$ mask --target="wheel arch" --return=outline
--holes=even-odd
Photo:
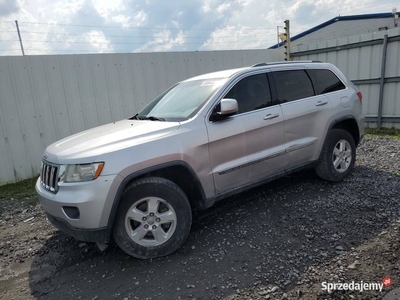
[[[354,116],[350,115],[347,115],[334,120],[330,125],[329,130],[338,129],[346,130],[347,131],[351,134],[354,140],[356,147],[358,146],[361,139],[360,137],[360,133],[359,129],[358,124]]]
[[[136,180],[147,177],[159,177],[167,179],[178,185],[188,197],[192,210],[199,210],[207,208],[205,204],[206,200],[205,194],[199,179],[189,164],[183,161],[172,161],[154,166],[132,173],[124,178],[119,186],[113,202],[109,217],[107,226],[111,234],[114,222],[117,210],[123,193],[127,185]]]

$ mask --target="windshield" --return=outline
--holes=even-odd
[[[189,81],[180,83],[174,86],[159,96],[144,108],[136,115],[132,118],[143,120],[145,119],[155,121],[183,121],[195,115],[206,102],[222,84],[226,82],[227,78],[215,78],[211,79]]]

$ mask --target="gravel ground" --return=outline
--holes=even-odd
[[[370,137],[364,140],[358,150],[356,167],[352,175],[342,182],[333,184],[319,180],[312,171],[302,172],[224,200],[209,210],[195,214],[192,230],[185,245],[175,253],[167,257],[145,261],[129,257],[112,244],[106,252],[100,252],[95,245],[79,242],[59,232],[48,223],[39,205],[28,206],[15,203],[12,199],[4,202],[0,208],[0,298],[6,299],[228,299],[381,299],[387,293],[400,286],[400,243],[398,238],[400,223],[400,140]],[[382,292],[322,291],[322,282],[380,282],[387,276],[393,279],[391,287],[384,287]]]

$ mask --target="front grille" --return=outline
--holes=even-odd
[[[58,191],[58,166],[49,164],[49,163],[43,161],[40,176],[42,186],[46,189],[54,193]]]

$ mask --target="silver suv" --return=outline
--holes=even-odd
[[[52,224],[64,232],[79,240],[96,242],[101,249],[106,247],[112,237],[122,251],[139,258],[152,258],[171,254],[183,244],[191,228],[192,211],[211,207],[216,201],[304,168],[314,168],[321,178],[330,181],[341,181],[352,171],[356,156],[356,149],[364,132],[364,119],[362,115],[362,95],[352,83],[334,66],[328,63],[299,61],[287,63],[263,63],[244,68],[221,71],[190,78],[171,87],[131,118],[91,129],[68,137],[47,147],[43,157],[41,173],[36,185],[39,200]]]

